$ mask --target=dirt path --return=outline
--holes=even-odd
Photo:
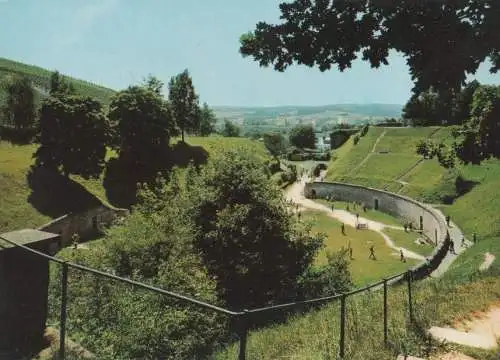
[[[498,346],[497,339],[500,338],[500,307],[493,307],[488,312],[475,315],[475,319],[456,324],[454,328],[448,327],[433,327],[428,331],[432,336],[440,340],[451,342],[472,347],[487,349],[493,349]]]
[[[488,252],[486,253],[485,254],[485,258],[482,264],[480,265],[479,270],[482,271],[486,271],[492,264],[495,259],[495,255],[492,254]]]
[[[306,198],[303,194],[303,190],[306,182],[308,181],[307,177],[303,177],[299,183],[295,183],[286,191],[286,197],[288,201],[292,201],[305,209],[311,209],[325,212],[327,215],[355,228],[357,220],[355,215],[344,210],[332,210],[326,206],[318,203]],[[387,227],[389,228],[402,229],[401,227],[387,225],[385,224],[367,219],[360,216],[358,221],[361,223],[367,224],[368,228],[377,232],[384,238],[385,244],[399,253],[401,249],[405,257],[425,261],[425,257],[409,250],[396,246],[389,236],[386,235],[382,230]]]

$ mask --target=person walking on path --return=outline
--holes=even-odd
[[[446,221],[448,228],[450,225],[450,217],[448,214],[446,217]]]
[[[400,258],[401,262],[402,262],[406,263],[406,259],[405,257],[402,249],[400,249]]]
[[[370,247],[370,252],[369,259],[377,260],[376,259],[376,258],[374,250],[374,246],[372,244]]]

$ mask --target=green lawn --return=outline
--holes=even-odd
[[[396,178],[407,170],[421,158],[417,155],[407,154],[372,154],[367,162],[360,166],[356,172],[355,176],[363,178],[376,178],[384,180],[386,182]]]
[[[397,246],[406,248],[407,249],[423,256],[427,256],[431,255],[434,250],[434,246],[427,244],[421,244],[416,242],[416,240],[423,237],[420,233],[401,230],[389,228],[384,228],[383,232],[390,237]]]
[[[352,227],[346,225],[346,235],[342,235],[341,230],[341,223],[337,220],[328,216],[326,213],[317,211],[307,211],[303,213],[303,220],[311,222],[313,231],[327,234],[327,239],[325,243],[325,247],[320,253],[316,261],[321,264],[326,262],[326,251],[336,251],[351,246],[353,250],[353,258],[350,265],[350,269],[355,285],[360,286],[375,282],[381,279],[404,271],[418,262],[412,261],[405,263],[400,262],[398,253],[391,249],[386,245],[382,236],[376,232],[371,230],[358,230]],[[367,259],[370,253],[369,249],[372,244],[374,247],[377,260],[373,260]]]

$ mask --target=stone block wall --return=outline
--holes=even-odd
[[[72,214],[67,214],[55,219],[44,225],[38,228],[38,230],[44,231],[60,235],[60,243],[57,248],[51,249],[51,253],[55,253],[61,248],[70,245],[72,242],[72,237],[74,233],[79,234],[80,239],[84,240],[96,235],[102,231],[102,228],[110,225],[118,218],[124,217],[128,214],[128,210],[111,208],[104,205],[101,205],[84,212]]]
[[[369,208],[374,208],[399,218],[413,223],[414,228],[420,229],[420,225],[422,225],[422,231],[436,246],[434,251],[427,261],[412,269],[414,279],[423,278],[432,272],[441,262],[448,250],[449,245],[449,241],[446,236],[447,232],[447,228],[445,218],[441,212],[429,206],[407,197],[381,190],[362,186],[342,183],[316,182],[305,184],[304,195],[309,198],[320,198],[333,197],[339,201],[357,202],[363,204]]]

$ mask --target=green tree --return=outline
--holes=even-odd
[[[240,133],[240,128],[236,125],[230,121],[226,119],[224,122],[224,126],[222,130],[222,135],[226,137],[239,137]]]
[[[20,76],[15,76],[6,83],[5,87],[7,95],[6,103],[3,110],[4,115],[9,125],[13,125],[16,129],[21,129],[32,128],[35,124],[36,117],[35,112],[34,91],[28,78]]]
[[[300,148],[315,148],[315,144],[316,140],[314,130],[311,125],[298,125],[291,129],[289,136],[289,142],[294,146]]]
[[[169,88],[169,93],[168,97],[170,105],[170,110],[175,121],[181,132],[182,142],[184,142],[184,138],[185,132],[195,132],[199,131],[200,124],[199,107],[199,101],[193,85],[192,80],[187,69],[181,73],[171,78],[168,86]]]
[[[36,164],[61,171],[66,176],[73,174],[87,178],[91,177],[99,178],[105,163],[106,147],[109,140],[109,124],[100,104],[97,100],[87,97],[60,94],[57,98],[51,96],[43,101],[40,116],[40,145],[35,154]]]
[[[131,86],[115,94],[111,100],[108,116],[113,127],[113,148],[117,150],[120,158],[134,170],[139,179],[143,175],[148,176],[155,173],[160,168],[167,164],[170,138],[175,130],[175,125],[170,113],[166,102],[156,89],[147,86]]]
[[[455,101],[453,105],[453,116],[456,124],[462,124],[468,120],[470,116],[473,99],[473,95],[475,91],[480,85],[479,81],[474,80],[466,84],[466,85],[456,96]]]
[[[216,117],[214,111],[210,109],[207,103],[203,103],[202,107],[199,112],[200,120],[199,131],[199,135],[203,136],[207,136],[215,132]]]
[[[263,135],[264,144],[267,149],[275,159],[279,161],[279,156],[283,154],[286,150],[286,142],[284,137],[279,133],[267,133]]]
[[[477,164],[486,159],[493,157],[500,158],[500,139],[498,135],[500,132],[500,87],[496,86],[480,86],[474,91],[470,117],[458,133],[456,146],[455,147],[456,153],[461,162]]]
[[[50,85],[49,94],[52,96],[57,96],[67,94],[76,94],[75,88],[72,83],[71,83],[62,75],[56,70],[51,74],[50,81]]]
[[[163,82],[151,74],[143,80],[143,86],[147,88],[152,91],[158,95],[162,95],[162,91],[164,84]]]
[[[384,0],[336,1],[295,1],[279,4],[282,22],[276,25],[259,22],[254,31],[242,36],[240,51],[243,56],[251,56],[262,66],[273,65],[276,70],[282,71],[294,63],[317,67],[323,72],[336,64],[341,72],[350,67],[359,54],[375,68],[388,64],[389,49],[398,51],[406,58],[415,87],[415,92],[419,93],[432,87],[438,92],[460,89],[467,76],[476,72],[481,62],[488,58],[493,62],[491,70],[496,72],[500,67],[500,41],[497,35],[500,16],[500,3],[495,0],[474,0],[447,2],[437,1],[409,2],[388,2]]]
[[[298,281],[314,260],[317,251],[322,245],[322,237],[311,234],[308,228],[290,216],[289,211],[280,191],[274,186],[265,171],[262,161],[254,154],[250,153],[245,149],[232,149],[215,154],[201,172],[197,186],[191,188],[192,204],[187,210],[194,220],[197,228],[195,242],[202,252],[205,263],[210,271],[217,279],[219,291],[229,306],[239,308],[258,306],[296,298],[298,291]]]

